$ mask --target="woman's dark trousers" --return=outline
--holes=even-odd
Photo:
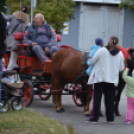
[[[89,119],[92,121],[98,121],[99,117],[100,106],[101,104],[102,93],[104,93],[106,110],[106,120],[109,122],[113,122],[114,120],[114,84],[110,83],[100,82],[102,83],[95,83],[94,88],[94,116],[91,118]]]

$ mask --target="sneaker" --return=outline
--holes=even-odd
[[[94,124],[98,124],[98,122],[96,121],[90,121]]]
[[[106,123],[108,123],[112,125],[113,124],[115,123],[112,121],[106,121]]]
[[[87,123],[90,122],[94,124],[97,124],[99,122],[95,121],[90,121],[90,119],[86,120]]]
[[[89,118],[88,120],[84,121],[88,123],[89,122],[90,122]]]
[[[115,123],[113,122],[107,122],[112,125]]]
[[[131,122],[127,121],[124,122],[127,124],[131,124]]]

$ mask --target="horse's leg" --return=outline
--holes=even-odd
[[[53,77],[52,80],[52,88],[54,95],[54,99],[56,107],[56,111],[59,113],[61,113],[62,112],[60,106],[59,99],[60,95],[59,94],[60,88],[60,84],[58,78],[57,78],[53,76],[51,77]]]
[[[118,78],[120,78],[119,81],[119,85],[117,89],[116,88],[117,92],[117,94],[115,96],[115,103],[114,108],[115,106],[114,110],[115,108],[115,115],[117,116],[121,116],[119,110],[119,105],[121,94],[125,86],[125,83],[121,77]],[[116,91],[115,91],[115,92],[116,92]]]
[[[62,105],[62,92],[61,90],[59,100],[60,106],[62,111],[66,111],[65,110]]]
[[[88,90],[88,95],[86,107],[84,108],[84,112],[85,116],[88,116],[89,118],[90,114],[89,107],[92,95],[92,85],[89,85]]]
[[[115,109],[115,115],[117,116],[121,116],[119,110],[119,105],[121,94],[125,86],[125,83],[124,86],[122,88],[118,89],[117,94],[115,97],[115,107],[114,105]]]
[[[62,113],[61,112],[65,110],[63,109],[61,99],[62,91],[59,90],[62,90],[64,88],[64,84],[60,84],[62,83],[58,80],[56,80],[55,87],[56,92],[55,93],[55,98],[56,106],[56,110],[58,113]]]
[[[62,113],[62,109],[60,100],[61,94],[60,92],[55,92],[55,99],[56,109],[57,113]],[[57,90],[57,89],[56,88],[56,90]]]
[[[60,92],[58,94],[59,97],[58,98],[59,104],[61,111],[65,111],[62,105],[62,93],[65,86],[66,85],[62,82],[60,82],[60,87],[59,85]]]
[[[118,90],[117,95],[115,99],[115,115],[117,116],[121,116],[119,110],[119,103],[122,91],[123,91],[123,87],[122,89]]]

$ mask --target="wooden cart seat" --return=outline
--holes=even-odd
[[[14,36],[15,39],[18,40],[19,40],[18,49],[18,64],[19,68],[21,68],[20,72],[27,74],[34,75],[43,75],[43,73],[46,74],[51,74],[51,63],[52,61],[50,60],[45,62],[45,68],[42,63],[36,56],[32,51],[30,46],[27,44],[23,44],[22,41],[24,37],[24,33],[15,33]],[[72,48],[72,46],[68,45],[63,45],[59,47],[62,49],[63,48]],[[57,34],[57,42],[60,42],[61,40],[61,36]],[[9,54],[5,55],[7,58],[8,56],[8,60],[5,60],[8,62],[7,65],[9,62]],[[50,58],[51,60],[51,57]]]
[[[30,57],[37,57],[32,51],[31,46],[30,46],[27,44],[22,44],[24,45],[19,44],[18,47],[19,45],[18,51],[20,56],[22,53],[23,57],[25,55],[25,56]],[[23,40],[24,34],[20,33],[15,33],[14,36],[16,40]],[[60,42],[61,40],[61,36],[58,34],[56,34],[57,38],[57,42]],[[27,51],[28,48],[28,52],[25,51]],[[24,54],[26,53],[26,55]],[[58,45],[57,46],[58,48]]]

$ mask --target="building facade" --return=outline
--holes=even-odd
[[[125,7],[124,10],[124,20],[123,35],[123,46],[126,48],[130,46],[130,47],[134,48],[134,10],[131,10],[127,7]]]
[[[119,42],[123,47],[127,47],[129,46],[133,47],[134,37],[134,25],[133,27],[134,21],[134,13],[126,7],[120,11],[119,6],[120,0],[77,0],[76,3],[75,20],[71,20],[71,22],[69,22],[68,30],[68,34],[62,34],[62,41],[59,43],[60,45],[65,44],[71,45],[76,49],[83,51],[90,51],[91,46],[95,44],[94,40],[98,37],[99,37],[103,38],[105,46],[106,44],[107,46],[108,41],[111,36],[116,36],[119,38],[120,42]],[[128,41],[129,39],[129,43],[127,43]]]

